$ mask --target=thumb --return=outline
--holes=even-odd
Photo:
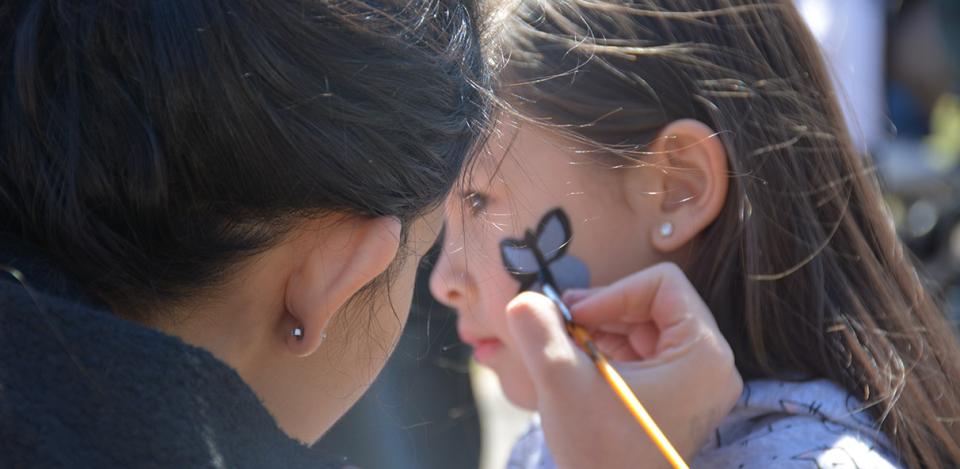
[[[593,376],[592,364],[587,356],[579,350],[568,336],[559,312],[554,303],[548,298],[538,293],[523,292],[508,304],[506,312],[508,330],[512,336],[515,348],[520,352],[521,357],[537,388],[539,396],[543,396],[544,391],[548,392],[559,389],[566,389],[575,383],[584,383],[590,381],[583,378]]]

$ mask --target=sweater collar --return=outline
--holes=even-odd
[[[31,448],[30,452],[12,456],[16,467],[45,467],[52,461],[73,460],[77,465],[92,467],[132,467],[146,464],[161,467],[330,467],[330,460],[287,436],[238,373],[206,350],[113,314],[31,244],[6,237],[0,241],[0,263],[19,272],[19,278],[0,272],[0,390],[0,434],[17,436],[13,448]],[[46,461],[28,458],[49,457]]]
[[[0,272],[0,282],[9,282],[18,283],[28,287],[32,290],[65,298],[92,308],[108,309],[103,301],[86,291],[78,281],[63,271],[53,259],[32,243],[0,231],[0,264],[3,268]]]

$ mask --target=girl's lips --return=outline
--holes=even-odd
[[[491,338],[486,339],[480,339],[470,342],[470,344],[473,348],[474,357],[476,361],[482,364],[488,364],[492,357],[504,346],[500,340]]]
[[[480,363],[484,364],[488,364],[494,354],[503,347],[503,343],[498,339],[491,337],[481,338],[464,329],[458,330],[461,340],[472,347],[475,360]]]

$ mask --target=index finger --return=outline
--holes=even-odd
[[[591,296],[573,305],[571,309],[576,322],[581,325],[593,327],[615,324],[634,324],[652,321],[662,330],[692,317],[713,321],[712,315],[684,274],[674,263],[662,263],[632,274],[606,287],[600,289]]]

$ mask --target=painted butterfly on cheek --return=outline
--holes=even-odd
[[[569,218],[562,209],[556,208],[545,214],[538,224],[536,231],[526,230],[522,239],[503,239],[500,244],[502,260],[509,274],[520,283],[519,291],[541,291],[544,280],[550,283],[560,292],[570,288],[585,288],[589,286],[589,272],[584,262],[567,253],[572,234]]]

